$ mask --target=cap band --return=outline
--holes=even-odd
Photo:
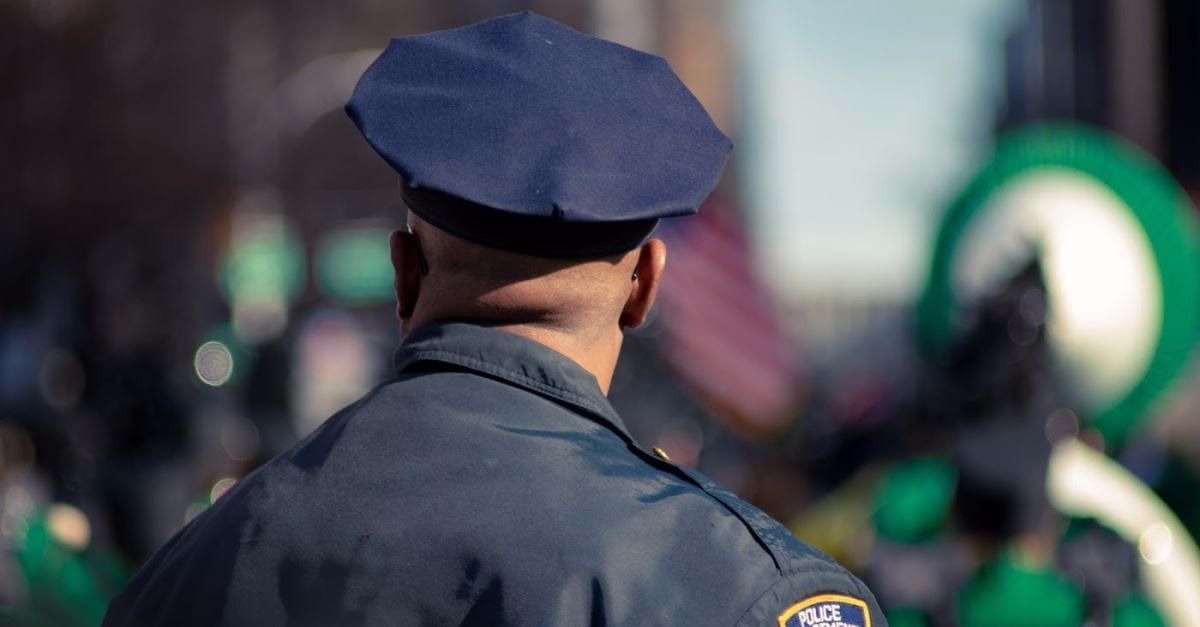
[[[423,220],[440,229],[468,241],[498,249],[541,257],[558,258],[593,258],[610,256],[630,251],[644,242],[654,230],[658,222],[656,218],[613,222],[568,222],[551,217],[538,217],[504,212],[444,193],[401,185],[401,195],[407,206]]]

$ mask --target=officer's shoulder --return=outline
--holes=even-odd
[[[699,474],[689,471],[688,475],[717,501],[734,513],[744,522],[743,532],[752,535],[775,565],[776,573],[761,590],[761,594],[749,606],[739,624],[750,625],[770,624],[795,625],[828,623],[877,627],[887,626],[879,606],[868,588],[852,573],[829,556],[795,537],[786,527],[763,512]]]
[[[694,523],[694,527],[683,526],[663,533],[682,537],[667,538],[650,536],[640,540],[682,547],[691,542],[698,543],[693,549],[704,551],[712,563],[721,566],[680,578],[675,583],[683,586],[716,584],[727,592],[724,602],[738,605],[744,612],[739,625],[788,624],[789,617],[804,615],[808,625],[826,622],[875,627],[887,626],[874,596],[858,578],[828,555],[796,538],[785,526],[697,472],[643,458],[638,474],[653,474],[696,497],[680,518]],[[644,501],[642,513],[654,518],[653,509],[666,506],[652,499],[638,499]],[[813,617],[825,617],[825,620],[808,620]],[[631,484],[646,486],[640,481]]]
[[[767,522],[753,525],[757,537],[776,537],[771,552],[779,567],[778,574],[749,607],[737,625],[783,625],[838,624],[863,627],[886,627],[887,623],[877,602],[867,586],[857,577],[830,557],[796,538],[780,523],[767,518]]]

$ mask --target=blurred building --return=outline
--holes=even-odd
[[[1026,21],[1010,36],[1006,48],[1006,103],[999,120],[1000,129],[1040,120],[1077,120],[1109,128],[1162,161],[1190,189],[1200,182],[1200,155],[1196,141],[1200,126],[1195,112],[1200,101],[1193,64],[1197,54],[1196,31],[1200,26],[1200,7],[1185,0],[1106,0],[1100,3],[1081,0],[1030,0]]]

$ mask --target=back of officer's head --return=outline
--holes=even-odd
[[[650,240],[625,252],[582,258],[555,258],[508,251],[466,240],[436,227],[416,216],[410,215],[410,233],[397,233],[392,240],[401,318],[410,326],[434,320],[466,320],[495,325],[532,325],[580,336],[610,333],[642,324],[652,306],[665,262],[665,248],[659,240]]]
[[[393,238],[401,317],[411,322],[451,316],[553,327],[574,324],[609,332],[642,323],[651,303],[665,254],[662,243],[648,239],[659,219],[692,214],[717,183],[732,145],[663,58],[590,36],[527,11],[449,30],[394,39],[360,79],[346,110],[367,141],[402,178],[402,198],[415,217],[415,237],[400,231]],[[417,272],[418,250],[426,256],[427,272]]]

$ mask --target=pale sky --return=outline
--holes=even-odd
[[[948,201],[987,156],[996,113],[1003,100],[1004,38],[1024,16],[1024,0],[742,0],[735,5],[735,33],[741,59],[740,123],[736,157],[740,185],[763,269],[785,303],[817,299],[903,303],[914,301],[923,281],[935,224]]]

